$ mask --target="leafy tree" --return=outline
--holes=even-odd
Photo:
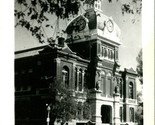
[[[143,84],[143,62],[142,53],[142,49],[141,49],[136,59],[138,64],[136,69],[139,77],[140,83]]]
[[[49,104],[50,108],[50,123],[53,124],[54,124],[55,121],[59,122],[64,123],[76,118],[81,119],[86,118],[84,119],[89,119],[90,117],[88,117],[89,116],[90,116],[90,106],[88,102],[86,101],[83,106],[82,103],[78,103],[76,99],[77,97],[73,95],[73,91],[70,90],[65,87],[63,83],[59,82],[59,81],[54,79],[53,82],[50,83],[50,92],[49,96],[50,100]],[[87,116],[87,117],[84,116],[83,118],[82,116],[77,114],[77,112],[80,110],[84,112],[87,112]],[[86,111],[87,110],[89,111]]]
[[[143,125],[143,103],[139,103],[138,108],[137,106],[137,110],[135,116],[135,117],[138,123],[138,125]]]
[[[136,120],[138,121],[138,125],[143,125],[143,101],[142,97],[143,99],[142,91],[141,91],[137,93],[137,97],[138,105],[136,113]],[[136,69],[139,77],[139,82],[140,80],[141,85],[143,85],[143,62],[142,53],[142,49],[141,49],[136,59],[138,64]]]
[[[20,26],[27,29],[31,34],[37,38],[40,43],[48,42],[50,43],[53,38],[47,36],[46,32],[45,34],[46,29],[51,28],[51,29],[59,27],[59,19],[64,19],[62,20],[68,19],[72,16],[77,15],[81,6],[83,8],[84,5],[94,5],[94,2],[97,0],[16,0],[15,3],[15,12],[16,22],[15,26]],[[139,14],[141,13],[142,4],[142,0],[131,0],[131,2],[129,3],[123,3],[121,6],[123,16],[125,14],[123,13],[136,14],[134,13]],[[57,17],[57,20],[55,24],[51,24],[52,20],[51,16],[54,15]],[[110,0],[106,0],[110,2],[110,3],[114,1]],[[116,1],[121,3],[120,0],[118,0]],[[59,32],[58,29],[57,32]],[[53,27],[56,26],[58,27]]]

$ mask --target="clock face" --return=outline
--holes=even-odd
[[[114,26],[112,20],[108,20],[107,23],[107,28],[109,32],[112,32],[114,28]]]
[[[78,30],[81,31],[85,28],[86,24],[86,21],[83,19],[81,19],[77,21]]]

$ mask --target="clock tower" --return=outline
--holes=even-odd
[[[67,36],[67,40],[66,41],[71,50],[75,52],[81,57],[90,61],[88,68],[89,76],[88,85],[88,89],[91,90],[90,93],[90,99],[92,102],[92,121],[96,122],[98,125],[102,123],[112,123],[116,122],[119,123],[119,113],[114,114],[116,110],[117,111],[119,111],[119,105],[114,102],[114,98],[113,96],[116,85],[116,81],[115,77],[121,77],[116,70],[116,66],[118,66],[117,62],[119,61],[118,50],[121,43],[120,40],[120,30],[116,23],[115,22],[112,17],[109,17],[103,14],[103,12],[101,9],[101,0],[96,0],[93,5],[88,6],[88,7],[85,13],[74,18],[68,25],[66,29]],[[105,112],[104,114],[103,110],[106,109],[108,113],[108,121],[101,121],[102,117],[106,117]],[[103,108],[98,108],[98,107],[102,107]]]

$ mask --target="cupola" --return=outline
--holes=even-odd
[[[103,14],[103,12],[101,9],[101,0],[96,0],[93,5],[91,5],[87,6],[87,9],[85,13],[77,16],[77,17],[72,20],[71,21],[67,26],[66,30],[67,36],[67,41],[66,41],[68,44],[73,43],[82,42],[88,40],[97,39],[101,39],[107,42],[107,43],[111,43],[117,46],[121,44],[120,41],[120,34],[121,34],[120,30],[118,26],[115,22],[112,17],[109,17]]]

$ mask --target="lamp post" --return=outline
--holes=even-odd
[[[51,108],[50,105],[46,104],[47,106],[47,112],[48,112],[47,116],[47,120],[45,121],[47,121],[47,125],[49,125],[50,121],[50,112]]]

